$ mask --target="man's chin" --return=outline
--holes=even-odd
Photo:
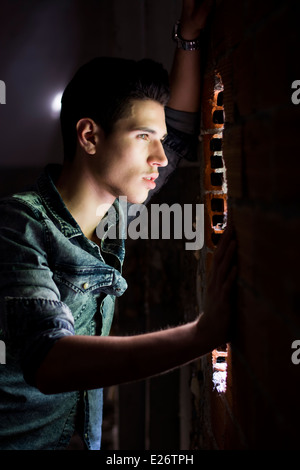
[[[127,196],[127,202],[131,204],[143,204],[146,200],[148,196],[148,194],[149,193],[138,196],[136,195],[131,196]],[[125,195],[124,197],[126,197]]]

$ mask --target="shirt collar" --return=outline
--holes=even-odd
[[[47,209],[50,213],[54,221],[59,227],[61,231],[68,239],[82,234],[82,230],[65,205],[55,185],[57,179],[61,170],[61,165],[48,164],[38,179],[36,185],[37,185],[37,189]]]
[[[62,233],[68,238],[84,235],[80,227],[67,208],[55,185],[55,183],[61,171],[61,165],[55,164],[48,164],[37,181],[37,189],[47,209],[51,213],[52,218],[59,227]],[[115,225],[117,226],[115,232],[117,236],[112,239],[108,237],[103,237],[105,241],[101,242],[103,248],[108,252],[115,252],[116,247],[123,249],[124,241],[123,230],[124,232],[124,218],[123,209],[117,198],[103,220],[107,225],[107,231],[111,229]],[[121,237],[119,226],[122,225],[122,232]]]

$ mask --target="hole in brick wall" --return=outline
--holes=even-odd
[[[224,118],[223,111],[221,110],[216,110],[215,112],[214,110],[213,117],[213,122],[217,124],[223,124],[224,122]]]
[[[212,138],[210,142],[210,149],[213,151],[221,151],[222,149],[222,139],[218,138]]]
[[[224,200],[221,198],[212,198],[211,201],[211,207],[212,211],[217,212],[223,212],[224,210]]]
[[[213,389],[217,391],[218,393],[222,393],[226,391],[227,373],[227,348],[223,348],[226,350],[215,349],[212,354],[213,376]]]
[[[212,186],[222,186],[223,182],[223,174],[221,173],[211,173],[211,182]]]
[[[224,215],[213,215],[212,220],[213,227],[218,230],[223,230],[224,228]]]
[[[217,356],[216,363],[220,364],[218,363],[224,363],[226,362],[226,358],[221,356],[219,356],[218,358]]]
[[[217,96],[217,106],[223,107],[223,91],[220,91]]]
[[[211,168],[215,169],[217,168],[221,168],[223,167],[223,163],[222,156],[220,155],[212,155],[210,161],[211,159]]]
[[[210,129],[207,129],[207,133],[211,135],[207,160],[211,164],[206,166],[206,171],[210,171],[209,175],[211,187],[206,189],[206,193],[210,195],[210,208],[208,209],[211,225],[211,232],[210,236],[213,247],[216,247],[226,227],[227,221],[227,190],[226,167],[222,148],[223,146],[223,133],[225,120],[224,99],[223,92],[224,88],[220,74],[216,72],[214,82],[213,99],[209,101],[211,108],[209,111],[211,123]],[[226,392],[227,376],[227,344],[222,347],[217,349],[212,352],[212,375],[213,389],[220,393]]]

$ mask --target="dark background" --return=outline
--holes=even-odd
[[[159,201],[189,203],[206,202],[205,246],[198,252],[187,252],[180,241],[139,241],[128,244],[127,264],[124,273],[130,287],[118,304],[114,330],[117,334],[155,329],[194,318],[202,309],[206,277],[214,250],[209,197],[219,195],[224,188],[211,187],[211,156],[210,139],[216,128],[212,111],[222,109],[214,102],[216,77],[223,82],[224,134],[222,140],[222,153],[226,168],[228,216],[236,232],[238,245],[238,281],[235,295],[236,315],[234,336],[228,351],[227,393],[217,393],[212,387],[212,358],[209,354],[192,365],[151,380],[106,390],[106,406],[104,426],[104,448],[137,449],[228,449],[299,450],[299,409],[300,366],[291,361],[293,341],[300,340],[299,243],[300,224],[299,169],[299,138],[300,106],[291,103],[292,81],[300,80],[299,59],[299,1],[265,0],[217,0],[212,22],[208,28],[203,80],[202,119],[199,135],[199,160],[182,165],[159,196]],[[0,106],[0,193],[5,194],[30,182],[47,162],[60,162],[62,158],[58,119],[51,111],[52,98],[62,89],[79,66],[97,54],[133,58],[150,57],[163,63],[170,70],[174,48],[171,38],[172,26],[179,16],[181,2],[176,0],[99,0],[5,1],[1,3],[0,56],[0,79],[6,82],[6,104]]]
[[[52,111],[52,102],[56,94],[62,91],[79,66],[96,56],[113,56],[137,59],[148,57],[163,63],[169,71],[175,46],[171,39],[172,26],[180,13],[181,2],[174,0],[165,1],[121,0],[86,0],[55,0],[23,1],[5,0],[1,2],[2,24],[0,33],[1,55],[0,78],[6,85],[6,105],[0,107],[0,160],[2,191],[19,184],[19,174],[22,167],[22,180],[30,178],[31,169],[42,168],[47,162],[62,162],[62,151],[58,115]],[[10,170],[15,169],[13,178]]]

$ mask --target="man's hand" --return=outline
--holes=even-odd
[[[182,10],[180,20],[181,25],[180,28],[180,33],[183,39],[190,40],[195,39],[199,36],[200,32],[205,26],[214,1],[212,0],[183,0],[182,5]]]
[[[213,349],[231,340],[231,328],[234,310],[234,300],[233,296],[236,287],[237,265],[236,254],[237,250],[236,246],[236,242],[233,231],[228,227],[225,231],[215,252],[212,268],[207,287],[204,312],[200,317],[198,322],[199,332],[202,336],[204,330],[208,340],[212,340],[214,344],[209,344],[209,349]]]

